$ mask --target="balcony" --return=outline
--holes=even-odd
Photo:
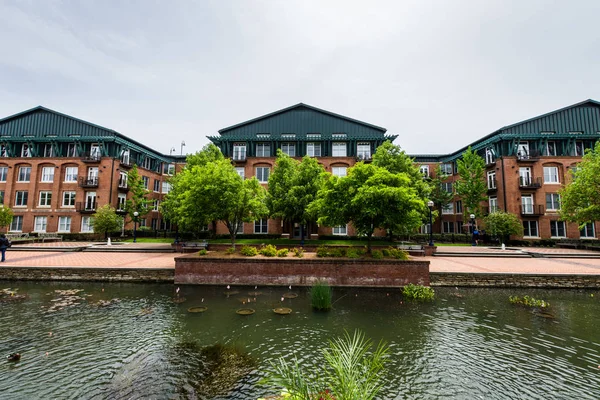
[[[82,213],[95,213],[96,211],[96,202],[77,202],[76,205],[76,211]]]
[[[544,206],[542,205],[521,205],[520,208],[520,212],[522,216],[539,216],[544,215]]]
[[[128,192],[129,190],[127,183],[123,184],[120,182],[119,181],[118,189],[119,191],[124,192]]]
[[[120,161],[120,167],[125,168],[131,168],[133,165],[130,158],[121,158]]]
[[[116,214],[120,215],[124,215],[126,214],[126,210],[121,208],[117,208],[115,212],[116,212]]]
[[[83,188],[94,188],[98,187],[98,177],[79,177],[79,186]]]
[[[493,180],[488,180],[487,185],[487,191],[488,193],[492,192],[496,192],[498,190],[497,187],[497,182],[494,178]]]
[[[234,162],[234,163],[238,164],[245,163],[247,160],[246,153],[244,152],[237,152],[233,155],[232,159]]]
[[[99,163],[101,160],[101,154],[98,152],[91,153],[87,152],[82,155],[82,161],[86,163]]]
[[[525,177],[521,176],[520,178],[519,176],[519,187],[522,189],[537,189],[541,187],[542,183],[541,178],[537,178]]]
[[[518,152],[517,155],[517,161],[520,163],[533,163],[539,160],[540,158],[540,152],[537,150],[532,150],[528,152]]]

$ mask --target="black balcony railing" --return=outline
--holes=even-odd
[[[96,202],[94,201],[88,201],[84,202],[77,202],[76,205],[76,211],[77,211],[81,213],[94,213],[96,210]]]
[[[98,152],[89,153],[91,152],[87,152],[82,155],[82,160],[83,162],[92,163],[100,162],[101,160],[101,154]]]
[[[131,168],[133,165],[130,158],[121,158],[120,161],[120,166],[126,168]]]
[[[531,189],[537,189],[541,187],[542,183],[541,178],[537,178],[527,177],[522,176],[520,177],[519,178],[519,186],[520,188]]]
[[[98,177],[79,177],[79,186],[85,188],[89,188],[98,187]]]
[[[544,215],[544,206],[542,205],[521,205],[520,207],[521,215],[526,216],[537,216]]]
[[[537,150],[531,150],[526,152],[524,151],[519,151],[517,154],[517,160],[523,162],[534,162],[540,159],[540,152]]]

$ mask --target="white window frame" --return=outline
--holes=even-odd
[[[560,194],[556,193],[546,193],[546,210],[549,211],[555,211],[553,212],[559,211],[561,207],[561,203]]]
[[[424,178],[428,178],[430,176],[429,173],[429,165],[420,165],[419,167],[419,171]]]
[[[486,148],[485,153],[485,161],[486,165],[487,165],[495,163],[495,154],[493,149],[491,148]]]
[[[54,147],[51,143],[47,143],[44,145],[44,149],[43,156],[45,157],[50,158],[54,157]]]
[[[567,237],[567,227],[565,221],[553,220],[551,220],[550,223],[551,238],[563,238]],[[562,226],[563,232],[562,236],[559,231],[559,227]],[[555,235],[552,235],[553,226],[554,224],[554,227]]]
[[[523,223],[524,233],[524,237],[535,238],[539,238],[539,226],[538,221],[532,220],[524,220]],[[531,229],[532,223],[534,227],[535,226],[536,235],[531,235]],[[526,225],[527,223],[527,227],[526,229]]]
[[[549,156],[556,156],[557,154],[556,142],[554,141],[548,141],[546,144],[546,155]]]
[[[332,156],[335,157],[347,157],[347,142],[333,142],[332,145]]]
[[[332,169],[332,174],[333,176],[342,177],[346,177],[347,175],[347,167],[345,166],[333,166]]]
[[[264,219],[259,219],[254,221],[254,233],[257,234],[268,234],[268,219],[262,218]],[[257,231],[257,226],[259,229],[258,233]],[[264,228],[264,233],[263,231]]]
[[[332,227],[332,235],[341,236],[347,236],[348,234],[348,230],[347,225],[339,225],[341,226],[336,226]]]
[[[82,216],[81,221],[81,233],[88,233],[93,232],[93,218],[90,216]]]
[[[166,194],[168,194],[171,190],[171,184],[168,182],[164,181],[162,182],[161,193]]]
[[[452,221],[442,221],[442,233],[447,234],[451,234],[455,233],[454,230],[454,222]]]
[[[245,179],[245,167],[235,167],[235,169],[238,175],[243,179]]]
[[[9,230],[11,232],[22,232],[23,220],[23,216],[21,215],[14,215],[10,225]]]
[[[268,181],[270,174],[270,167],[266,167],[262,166],[263,167],[256,167],[255,171],[255,175],[257,179],[260,183],[268,183]]]
[[[488,172],[487,173],[487,185],[488,189],[497,189],[496,175],[496,171],[490,171]]]
[[[581,157],[582,156],[585,154],[585,146],[583,141],[576,141],[573,149],[574,155],[575,156]]]
[[[308,142],[306,145],[306,154],[310,157],[320,157],[321,155],[321,143],[319,142]]]
[[[21,157],[31,157],[31,149],[29,145],[30,144],[24,143],[22,145]]]
[[[442,163],[440,167],[440,172],[441,170],[442,174],[450,176],[453,175],[453,165],[450,163]]]
[[[271,157],[271,145],[268,143],[256,143],[256,157]]]
[[[41,207],[51,207],[52,195],[52,191],[40,191],[39,193],[39,197],[38,206]]]
[[[245,160],[247,155],[246,151],[247,147],[245,143],[234,143],[233,146],[233,160]]]
[[[62,207],[65,208],[71,208],[75,206],[76,200],[76,192],[74,191],[65,191],[63,192],[62,201]]]
[[[530,155],[529,144],[528,140],[523,142],[517,144],[517,157],[521,159],[528,159]]]
[[[128,178],[128,174],[126,172],[122,172],[121,170],[119,177],[118,186],[120,188],[127,188],[128,186],[128,181],[127,183]]]
[[[29,166],[20,166],[19,169],[17,182],[30,182],[31,176],[31,171],[33,169]]]
[[[59,216],[58,231],[59,232],[63,232],[67,233],[71,232],[71,228],[72,218],[69,216]]]
[[[499,210],[498,205],[498,201],[497,197],[493,196],[488,198],[489,213],[491,213],[495,212]]]
[[[5,182],[7,181],[8,171],[8,166],[0,166],[0,182]]]
[[[293,143],[282,143],[281,146],[281,151],[291,157],[295,157],[296,155],[296,145]]]
[[[54,177],[55,167],[42,167],[41,182],[50,183],[54,181]]]
[[[172,164],[168,164],[167,169],[167,175],[172,176],[176,173],[175,172],[176,168],[175,169],[175,164],[171,163]]]
[[[7,146],[4,144],[0,144],[0,157],[8,157],[8,155]]]
[[[127,195],[124,193],[119,193],[117,197],[117,211],[125,211],[126,203],[127,199]]]
[[[67,157],[78,157],[78,148],[76,143],[68,143],[67,146]]]
[[[559,170],[557,166],[544,166],[543,169],[544,183],[547,184],[560,184],[559,174]]]
[[[78,174],[78,167],[77,167],[70,166],[65,168],[65,178],[64,182],[67,183],[77,182]]]
[[[522,214],[525,215],[533,215],[534,213],[535,208],[534,199],[532,195],[522,195],[521,198]],[[524,200],[530,199],[530,202]]]
[[[26,191],[16,191],[15,194],[15,206],[13,207],[27,207],[28,199],[28,191],[24,190]],[[19,197],[21,201],[19,203]]]
[[[45,233],[47,229],[47,216],[35,216],[34,219],[34,232],[36,232]]]
[[[358,142],[357,145],[357,158],[367,160],[371,159],[371,144],[367,142]]]
[[[463,213],[462,200],[457,200],[455,203],[455,213],[457,214],[461,214]]]
[[[449,215],[454,214],[454,206],[453,202],[450,202],[442,207],[442,211],[441,214],[445,215]]]
[[[442,190],[446,191],[448,193],[454,193],[454,187],[453,182],[444,182],[440,184]],[[451,190],[448,190],[449,189]]]
[[[146,176],[144,176],[140,177],[142,178],[143,185],[146,190],[148,190],[149,186],[150,178]]]
[[[152,211],[154,212],[158,212],[159,210],[160,204],[160,200],[156,199],[154,199],[153,203],[153,207]]]
[[[580,229],[580,238],[583,239],[596,239],[595,226],[595,222],[590,222],[592,223],[586,223],[583,229]],[[588,234],[589,228],[590,226],[591,228],[591,236]]]

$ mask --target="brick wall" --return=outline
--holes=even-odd
[[[55,267],[0,267],[0,278],[6,280],[39,280],[50,281],[54,280],[63,281],[99,281],[122,282],[173,282],[174,278],[174,270],[167,268],[137,268],[133,269],[115,268],[96,268],[74,267],[65,268]]]
[[[565,274],[557,275],[504,274],[468,273],[448,273],[432,272],[430,274],[431,286],[470,287],[519,287],[542,288],[600,288],[600,276],[596,275],[569,275]]]

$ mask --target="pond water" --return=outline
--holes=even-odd
[[[431,304],[406,303],[398,290],[334,289],[334,309],[328,313],[313,313],[305,288],[257,288],[261,294],[249,295],[255,288],[182,286],[178,295],[184,302],[176,303],[173,285],[132,284],[0,282],[0,288],[18,288],[18,293],[28,295],[27,300],[0,302],[0,350],[4,355],[19,351],[23,356],[18,364],[0,360],[0,399],[183,399],[188,398],[253,399],[278,392],[256,384],[271,361],[282,356],[291,359],[295,356],[308,371],[322,364],[319,352],[330,338],[359,329],[376,342],[383,340],[389,344],[391,357],[384,399],[600,399],[600,293],[587,291],[562,291],[479,289],[436,289],[437,299]],[[198,356],[198,349],[216,344],[230,345],[249,354],[253,365],[231,370],[209,367]],[[510,305],[507,296],[527,294],[550,301],[553,318],[543,318],[526,309]],[[292,315],[275,315],[271,309],[282,306],[293,308]],[[234,311],[248,306],[256,310],[254,315],[240,316]],[[187,309],[194,306],[208,306],[205,313],[189,313]],[[280,300],[288,292],[298,293],[298,298]],[[250,371],[236,381],[236,371]],[[230,387],[219,394],[214,385]],[[97,305],[100,300],[109,301],[115,299],[119,301]],[[56,290],[84,289],[76,293]]]

